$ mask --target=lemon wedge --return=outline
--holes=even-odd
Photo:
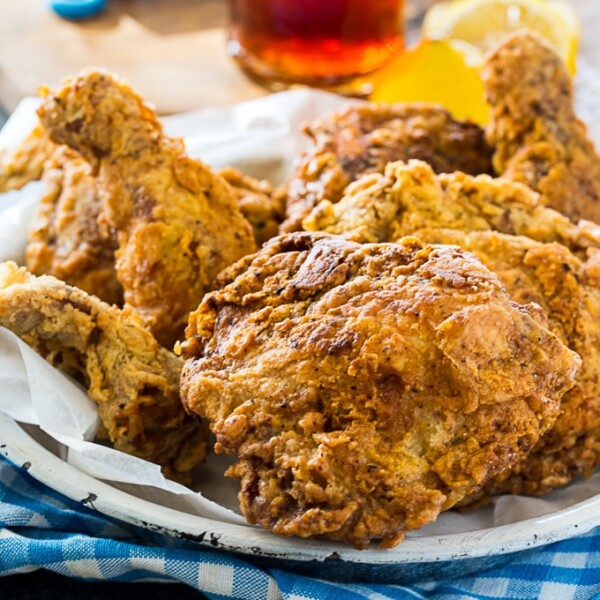
[[[423,26],[423,34],[430,39],[452,39],[461,40],[477,48],[484,53],[490,51],[499,44],[508,33],[526,28],[536,32],[548,41],[565,61],[571,73],[575,73],[576,59],[580,38],[580,24],[572,6],[565,0],[447,0],[433,6],[426,15]]]
[[[369,99],[376,102],[431,102],[443,105],[456,118],[472,120],[485,125],[489,120],[489,108],[485,101],[484,86],[479,75],[480,52],[466,43],[447,40],[424,40],[416,47],[398,54],[371,78],[372,92]]]

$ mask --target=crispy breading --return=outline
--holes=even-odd
[[[218,172],[232,187],[239,205],[240,211],[252,226],[256,243],[260,247],[267,241],[278,234],[278,229],[285,216],[285,196],[279,189],[274,189],[270,182],[266,180],[259,180],[244,174],[234,167],[226,167]]]
[[[324,234],[297,233],[281,236],[227,270],[223,289],[208,294],[191,318],[183,348],[186,361],[182,376],[182,398],[187,409],[209,419],[217,440],[215,451],[238,454],[229,475],[241,479],[240,504],[246,518],[279,534],[347,541],[361,547],[376,539],[386,548],[399,543],[406,532],[426,524],[523,457],[555,419],[563,393],[573,385],[580,359],[548,331],[540,309],[512,304],[496,277],[472,255],[450,246],[425,246],[412,237],[395,244],[358,244]]]
[[[539,195],[522,184],[484,175],[474,177],[458,172],[436,176],[431,167],[420,161],[389,163],[383,175],[366,176],[349,186],[343,199],[336,203],[324,201],[303,221],[303,228],[308,231],[325,231],[335,234],[346,234],[356,229],[361,241],[374,242],[391,241],[424,228],[449,228],[467,231],[492,230],[511,235],[523,235],[540,242],[560,242],[582,258],[600,249],[600,227],[588,221],[576,225],[559,212],[544,206]]]
[[[512,299],[520,303],[534,302],[542,307],[549,320],[549,328],[571,349],[582,357],[582,366],[573,389],[566,393],[562,401],[561,412],[555,424],[542,438],[524,461],[490,481],[479,495],[479,501],[504,493],[539,495],[565,485],[578,476],[590,476],[600,461],[600,288],[588,285],[583,264],[565,247],[559,244],[541,244],[525,237],[510,236],[488,231],[466,233],[454,230],[427,229],[417,232],[418,237],[427,243],[455,244],[473,253],[488,267],[498,275]],[[467,499],[472,504],[475,497]]]
[[[302,220],[323,198],[335,202],[342,198],[345,186],[367,173],[382,172],[390,161],[421,159],[430,164],[437,173],[459,171],[475,174],[492,172],[491,157],[492,150],[486,144],[483,131],[474,123],[457,121],[441,106],[422,103],[408,104],[370,104],[352,105],[329,116],[306,125],[303,130],[311,139],[310,147],[298,158],[294,173],[287,186],[287,218],[281,231],[294,231],[300,229]]]
[[[600,380],[600,285],[588,274],[589,266],[574,254],[585,259],[586,253],[600,247],[599,233],[587,224],[577,227],[562,215],[541,205],[537,194],[518,184],[485,176],[473,177],[462,174],[435,175],[427,165],[415,161],[407,165],[399,163],[389,165],[384,176],[373,176],[358,182],[348,190],[349,195],[336,205],[323,202],[305,222],[309,229],[319,228],[332,233],[347,233],[355,239],[367,242],[390,242],[410,233],[427,243],[455,244],[473,253],[500,278],[512,299],[520,303],[535,302],[543,308],[548,317],[550,329],[567,345],[581,356],[583,363],[575,387],[563,397],[561,413],[553,429],[545,435],[525,461],[486,486],[484,493],[493,494],[506,492],[540,494],[567,483],[576,476],[589,475],[600,460]]]
[[[206,456],[208,430],[203,423],[185,413],[179,397],[179,384],[182,361],[172,353],[162,348],[133,314],[128,314],[50,276],[35,277],[13,263],[0,263],[0,325],[14,332],[52,364],[84,385],[90,397],[98,406],[99,416],[115,448],[161,465],[166,476],[188,482],[191,470]]]
[[[117,278],[115,267],[115,253],[118,247],[117,233],[105,223],[103,207],[91,165],[68,147],[55,145],[53,154],[46,161],[42,178],[48,187],[30,231],[26,257],[26,267],[36,275],[51,275],[97,296],[108,303],[123,305],[123,289]],[[253,227],[258,246],[278,234],[278,228],[284,217],[284,197],[266,180],[257,180],[242,173],[236,169],[229,167],[218,172],[232,187],[242,213]]]
[[[543,203],[560,211],[576,222],[581,218],[600,222],[600,157],[588,137],[585,125],[577,119],[573,106],[573,87],[567,68],[560,57],[543,41],[532,32],[521,32],[512,36],[488,57],[482,72],[487,98],[491,106],[491,122],[488,129],[489,142],[495,147],[494,164],[496,172],[510,179],[524,183],[541,194]]]
[[[115,267],[115,253],[118,247],[116,232],[102,221],[103,208],[96,180],[88,163],[65,146],[57,146],[46,164],[43,179],[47,187],[29,234],[29,241],[26,252],[26,266],[35,275],[52,275],[111,304],[121,305],[123,301],[123,290],[117,279]]]
[[[39,180],[42,175],[45,161],[49,158],[54,150],[54,146],[41,125],[37,125],[17,149],[12,152],[5,152],[0,155],[0,193],[21,188],[31,181]]]
[[[204,293],[212,288],[217,273],[241,257],[256,250],[252,229],[239,210],[234,192],[226,181],[201,162],[186,156],[182,141],[165,135],[154,111],[127,85],[104,71],[87,70],[76,76],[65,80],[57,92],[48,94],[38,113],[51,138],[57,143],[67,144],[90,162],[98,173],[98,186],[104,205],[106,223],[118,232],[117,276],[124,289],[126,304],[136,311],[161,344],[169,346],[182,337],[189,312],[196,308]]]

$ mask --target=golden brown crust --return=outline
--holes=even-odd
[[[279,227],[285,217],[285,195],[275,188],[266,180],[257,180],[232,167],[226,167],[218,172],[232,187],[235,196],[238,202],[240,211],[252,226],[256,243],[259,248],[264,243],[278,234]]]
[[[588,137],[585,125],[577,119],[573,107],[573,90],[570,76],[563,62],[549,46],[533,33],[516,33],[489,56],[482,72],[488,100],[492,108],[488,139],[495,148],[494,165],[496,172],[510,179],[521,182],[540,193],[545,204],[560,211],[576,222],[581,218],[600,222],[600,157]]]
[[[110,304],[123,305],[123,290],[117,279],[115,267],[115,255],[118,245],[116,232],[102,221],[103,208],[95,177],[89,164],[66,146],[57,146],[46,164],[43,178],[47,190],[42,199],[30,232],[26,255],[26,267],[35,275],[51,275],[100,298]]]
[[[341,198],[347,185],[367,173],[381,173],[389,162],[401,160],[420,159],[430,164],[437,173],[460,171],[475,174],[492,172],[491,150],[486,144],[483,131],[473,123],[455,121],[448,112],[439,106],[421,103],[388,105],[382,104],[368,104],[354,105],[307,125],[304,130],[311,140],[311,147],[298,159],[294,174],[287,187],[288,200],[287,219],[282,227],[282,232],[299,230],[302,220],[323,198],[335,202]]]
[[[539,196],[522,185],[485,176],[473,177],[462,174],[435,175],[429,166],[415,161],[407,165],[390,164],[384,176],[373,176],[356,183],[347,197],[337,204],[322,203],[304,223],[311,228],[320,228],[333,233],[348,233],[360,241],[389,242],[411,233],[426,243],[455,244],[473,253],[499,277],[512,299],[520,303],[534,302],[543,308],[548,317],[550,329],[566,344],[581,356],[583,363],[575,387],[563,397],[561,414],[552,430],[547,433],[525,461],[488,484],[484,490],[485,494],[512,493],[540,494],[567,483],[576,476],[589,475],[600,462],[600,337],[600,290],[595,265],[582,262],[589,252],[598,252],[600,241],[594,235],[594,228],[587,225],[575,226],[563,215],[540,205]]]
[[[580,360],[547,330],[539,309],[511,304],[499,281],[475,257],[455,247],[424,246],[411,237],[394,244],[359,245],[327,234],[297,233],[278,237],[227,271],[228,285],[208,295],[191,318],[183,350],[186,360],[182,378],[182,397],[187,409],[209,419],[217,439],[216,451],[237,453],[238,461],[228,474],[241,479],[240,504],[247,519],[283,535],[314,536],[366,546],[374,538],[387,548],[400,542],[406,531],[420,527],[485,484],[488,479],[521,459],[556,417],[562,393],[572,385]]]
[[[426,228],[447,228],[465,231],[492,230],[511,235],[522,235],[543,243],[560,242],[582,258],[600,248],[600,231],[594,223],[585,222],[575,225],[567,217],[552,209],[545,207],[540,196],[522,184],[502,178],[494,178],[484,175],[474,177],[460,172],[436,175],[430,166],[420,161],[389,163],[383,175],[375,174],[363,177],[348,188],[345,197],[338,202],[322,201],[303,222],[303,228],[308,231],[324,231],[335,234],[347,234],[355,230],[359,240],[370,242],[387,242]]]
[[[418,231],[419,238],[428,243],[456,243],[466,250],[473,252],[482,262],[498,275],[511,297],[518,302],[537,302],[548,316],[550,329],[570,348],[582,357],[582,366],[574,388],[565,394],[562,401],[561,413],[553,427],[533,449],[525,461],[490,481],[483,490],[486,496],[508,493],[542,494],[565,485],[577,476],[589,476],[600,462],[600,318],[600,288],[586,284],[585,266],[561,244],[539,244],[527,238],[508,236],[489,231],[468,233],[439,229]]]
[[[205,456],[207,451],[207,429],[203,423],[185,414],[179,398],[180,359],[160,346],[134,315],[126,313],[50,276],[34,277],[13,263],[0,263],[0,325],[13,331],[47,360],[85,386],[91,399],[97,403],[100,418],[115,448],[161,465],[167,476],[187,482],[191,471]]]
[[[136,311],[161,344],[170,346],[183,335],[188,313],[196,307],[204,293],[212,288],[217,272],[255,249],[252,229],[240,212],[232,188],[207,166],[186,156],[182,142],[165,136],[155,113],[130,87],[104,71],[88,70],[64,82],[56,94],[48,96],[39,111],[41,121],[54,141],[68,145],[87,159],[98,171],[98,185],[104,204],[106,222],[118,232],[117,276],[124,289],[126,303]]]
[[[42,126],[36,126],[17,149],[13,152],[0,155],[0,193],[12,190],[18,190],[31,181],[39,180],[42,175],[45,161],[50,157],[55,147],[45,132]]]

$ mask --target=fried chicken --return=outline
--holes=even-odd
[[[583,259],[600,249],[600,228],[590,221],[575,225],[564,215],[543,205],[540,196],[522,184],[484,175],[474,177],[460,172],[436,175],[430,166],[420,161],[389,163],[383,175],[365,176],[347,188],[345,197],[337,203],[323,201],[303,222],[303,228],[308,231],[324,231],[334,234],[346,234],[354,231],[362,242],[388,242],[426,228],[447,228],[465,231],[492,230],[511,235],[523,235],[540,242],[558,242],[566,246]]]
[[[111,304],[121,305],[123,301],[123,290],[117,279],[115,268],[115,255],[118,245],[116,232],[102,222],[103,207],[91,165],[65,146],[57,146],[51,158],[47,160],[43,177],[48,190],[41,200],[39,209],[31,229],[26,254],[26,265],[31,272],[37,275],[52,275]]]
[[[0,263],[0,325],[14,332],[50,362],[85,386],[91,399],[97,403],[100,419],[116,449],[162,465],[165,475],[186,482],[190,477],[190,471],[205,457],[207,449],[207,428],[198,420],[185,414],[179,396],[179,383],[182,360],[161,347],[133,314],[128,314],[50,276],[35,277],[13,263]]]
[[[447,111],[436,105],[414,103],[390,105],[380,104],[365,104],[351,106],[323,119],[315,121],[305,126],[304,131],[311,139],[311,146],[298,160],[293,176],[287,186],[288,201],[287,219],[282,226],[282,231],[294,231],[301,228],[301,222],[321,200],[326,199],[335,202],[341,198],[347,185],[365,173],[382,172],[389,162],[401,160],[420,159],[430,164],[436,172],[462,171],[473,174],[492,173],[491,157],[492,151],[486,144],[483,131],[474,123],[454,121]]]
[[[257,180],[232,167],[226,167],[218,172],[232,187],[239,205],[240,211],[252,226],[256,243],[260,247],[267,241],[278,234],[278,229],[285,216],[285,195],[275,188],[266,180]]]
[[[489,268],[499,276],[511,298],[517,302],[534,302],[541,306],[548,317],[550,330],[582,358],[582,366],[573,389],[566,393],[562,401],[561,413],[552,429],[545,434],[525,460],[491,480],[478,495],[468,499],[465,503],[486,502],[490,496],[509,493],[540,495],[567,484],[576,477],[591,475],[600,461],[600,288],[588,285],[583,264],[561,244],[541,244],[525,237],[510,236],[488,231],[465,233],[454,230],[430,229],[417,232],[418,237],[425,243],[459,244],[462,249],[472,252]]]
[[[484,494],[513,493],[541,494],[567,483],[576,476],[589,475],[600,460],[600,310],[600,286],[588,275],[588,267],[573,252],[585,259],[586,251],[600,247],[599,233],[585,224],[578,228],[557,212],[541,206],[538,195],[519,184],[484,176],[472,177],[462,174],[435,175],[429,166],[415,161],[407,165],[400,163],[389,165],[384,176],[372,176],[356,183],[341,202],[334,205],[325,202],[304,222],[308,229],[320,229],[338,234],[347,232],[355,239],[366,242],[391,242],[411,233],[426,243],[455,244],[473,253],[498,276],[514,301],[521,303],[535,302],[542,307],[549,320],[549,327],[564,343],[581,356],[583,363],[575,387],[564,396],[560,415],[552,430],[544,436],[525,461],[491,481],[484,489]]]
[[[155,113],[130,87],[104,71],[88,70],[65,81],[55,94],[48,94],[38,114],[49,135],[56,143],[67,144],[90,162],[98,173],[98,186],[104,205],[106,223],[118,232],[117,276],[124,289],[126,304],[134,309],[162,345],[169,347],[182,336],[189,312],[196,308],[204,293],[212,288],[217,272],[255,249],[252,229],[239,210],[235,194],[227,182],[202,162],[186,157],[182,141],[165,136]]]
[[[49,191],[41,198],[40,208],[31,229],[26,258],[27,268],[36,275],[51,275],[97,296],[108,303],[123,305],[123,289],[117,278],[115,267],[115,253],[118,247],[117,233],[105,223],[104,213],[97,182],[90,164],[66,146],[60,144],[46,163],[42,178],[48,185]],[[229,166],[218,173],[231,185],[241,212],[252,226],[257,244],[261,245],[276,234],[284,213],[284,198],[265,180],[259,181],[243,174],[238,170]]]
[[[12,190],[18,190],[31,181],[39,180],[42,175],[45,161],[49,158],[54,149],[54,145],[49,138],[41,125],[34,128],[17,149],[13,152],[7,152],[0,155],[0,193]]]
[[[17,150],[0,161],[0,192],[21,188],[30,181],[43,179],[47,186],[47,190],[41,200],[39,209],[30,231],[26,255],[26,267],[35,275],[51,275],[88,292],[111,304],[123,304],[123,290],[116,276],[114,255],[118,245],[115,231],[101,222],[102,204],[90,165],[67,147],[54,144],[40,123]]]
[[[183,350],[186,361],[182,376],[182,396],[186,409],[209,419],[216,438],[216,452],[237,453],[237,461],[228,474],[241,480],[240,505],[249,522],[261,524],[279,534],[347,541],[362,548],[375,539],[388,548],[400,542],[406,532],[428,523],[508,467],[518,462],[555,420],[563,393],[573,385],[580,359],[548,331],[539,309],[510,302],[497,277],[471,255],[451,246],[425,246],[412,237],[395,244],[358,244],[327,234],[294,233],[275,238],[254,256],[247,257],[225,271],[223,289],[208,294],[191,317]]]
[[[482,72],[488,101],[491,105],[491,121],[488,131],[489,142],[495,147],[494,164],[496,172],[510,179],[524,183],[541,194],[543,203],[562,212],[575,222],[582,218],[600,223],[600,158],[587,135],[585,125],[577,119],[573,107],[573,89],[569,74],[563,62],[549,46],[533,33],[526,32],[513,35],[488,57]]]

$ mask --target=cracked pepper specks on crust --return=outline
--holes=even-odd
[[[115,267],[115,253],[118,247],[117,232],[102,221],[103,208],[96,180],[92,173],[92,167],[76,153],[64,146],[56,146],[45,164],[43,179],[47,188],[40,202],[36,216],[30,228],[26,257],[26,266],[34,275],[51,275],[100,298],[110,304],[123,305],[123,290],[117,279]]]
[[[441,106],[423,103],[385,105],[372,103],[348,107],[305,126],[304,131],[311,141],[308,149],[297,158],[294,173],[287,185],[287,218],[281,230],[287,232],[301,229],[301,221],[323,198],[335,202],[342,197],[346,186],[366,173],[381,173],[389,162],[401,160],[418,159],[428,162],[437,173],[459,171],[475,174],[492,172],[491,158],[492,150],[486,143],[483,130],[474,123],[456,120]]]
[[[161,465],[166,476],[189,484],[192,469],[205,458],[208,447],[208,431],[205,424],[185,413],[179,398],[179,385],[182,360],[161,347],[136,317],[104,302],[51,276],[35,277],[12,263],[0,263],[0,325],[14,332],[52,364],[81,383],[87,390],[90,397],[98,406],[99,416],[109,438],[117,449]]]
[[[119,245],[116,255],[117,278],[124,288],[125,304],[134,309],[160,343],[171,348],[183,335],[189,312],[196,308],[204,293],[211,289],[219,271],[256,249],[252,228],[240,212],[237,199],[230,185],[201,161],[187,157],[182,141],[166,135],[155,113],[132,88],[105,71],[85,70],[77,76],[65,80],[56,93],[48,95],[37,113],[53,142],[69,145],[91,163],[98,173],[96,186],[102,195],[105,221],[118,233]]]
[[[550,330],[582,358],[582,366],[574,388],[563,397],[560,416],[554,426],[540,441],[523,462],[490,481],[483,490],[487,496],[504,493],[541,494],[566,484],[577,476],[589,475],[600,462],[600,290],[598,266],[600,243],[596,226],[588,221],[574,225],[563,215],[542,205],[539,195],[519,183],[483,176],[473,177],[461,173],[436,175],[427,164],[412,160],[409,164],[395,163],[388,165],[385,175],[374,175],[357,182],[339,203],[322,202],[304,222],[307,228],[348,235],[361,242],[393,242],[410,233],[426,243],[455,244],[474,254],[499,277],[511,298],[520,304],[534,302],[544,310]]]
[[[488,102],[491,106],[491,121],[487,131],[489,141],[494,147],[494,167],[497,172],[510,179],[521,182],[541,194],[543,203],[562,212],[575,222],[584,218],[600,223],[600,158],[587,134],[586,126],[576,117],[573,105],[574,96],[571,79],[563,60],[538,36],[530,32],[519,32],[510,37],[489,56],[482,70]]]
[[[321,233],[296,233],[274,239],[255,255],[244,258],[225,273],[223,288],[208,295],[191,317],[183,350],[186,361],[182,376],[182,398],[188,410],[209,419],[216,438],[216,452],[236,453],[237,461],[228,474],[241,480],[240,505],[246,518],[279,534],[347,541],[362,548],[374,539],[387,548],[399,543],[407,531],[423,526],[485,484],[492,476],[517,463],[555,421],[563,393],[572,386],[581,361],[549,331],[538,307],[512,304],[497,278],[472,255],[452,246],[425,246],[412,237],[395,244],[358,244]]]

